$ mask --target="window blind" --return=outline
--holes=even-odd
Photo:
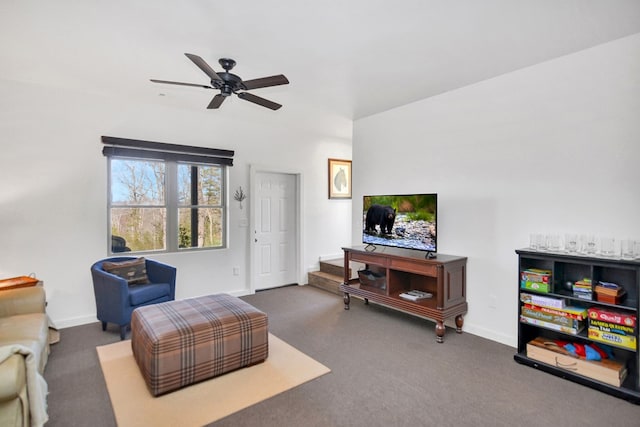
[[[102,141],[104,145],[102,152],[104,156],[139,158],[175,161],[233,166],[233,157],[235,153],[233,150],[229,150],[174,144],[114,137],[108,136],[102,136]]]

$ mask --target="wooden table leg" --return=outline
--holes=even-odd
[[[443,321],[436,321],[435,331],[436,335],[436,340],[439,344],[444,342],[445,328]]]
[[[345,307],[344,308],[345,310],[349,310],[350,306],[349,308],[350,300],[350,294],[345,292],[343,298],[344,303]]]
[[[456,328],[456,332],[458,333],[462,333],[462,329],[464,321],[462,314],[455,317]]]

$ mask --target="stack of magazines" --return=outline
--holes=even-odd
[[[412,301],[417,301],[430,298],[434,295],[428,292],[417,290],[411,290],[399,294],[399,297]]]

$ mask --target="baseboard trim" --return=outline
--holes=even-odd
[[[60,329],[83,325],[98,322],[98,320],[95,315],[90,316],[84,316],[60,320],[56,320],[52,323],[54,323],[55,328]]]
[[[467,324],[465,320],[463,328],[463,333],[468,333],[493,341],[515,348],[517,347],[517,338],[496,332],[496,331]]]
[[[323,261],[339,259],[343,259],[344,257],[344,253],[336,253],[338,254],[323,255],[319,256],[319,261]]]

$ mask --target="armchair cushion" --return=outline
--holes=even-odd
[[[133,306],[145,305],[154,300],[164,298],[161,302],[168,301],[170,293],[170,285],[167,283],[156,283],[150,284],[134,285],[129,287],[129,292],[130,304]]]
[[[147,275],[146,265],[146,261],[144,257],[139,257],[139,258],[131,260],[116,262],[104,261],[102,267],[107,272],[114,274],[127,280],[129,285],[140,284],[145,284],[149,283],[149,279]]]

